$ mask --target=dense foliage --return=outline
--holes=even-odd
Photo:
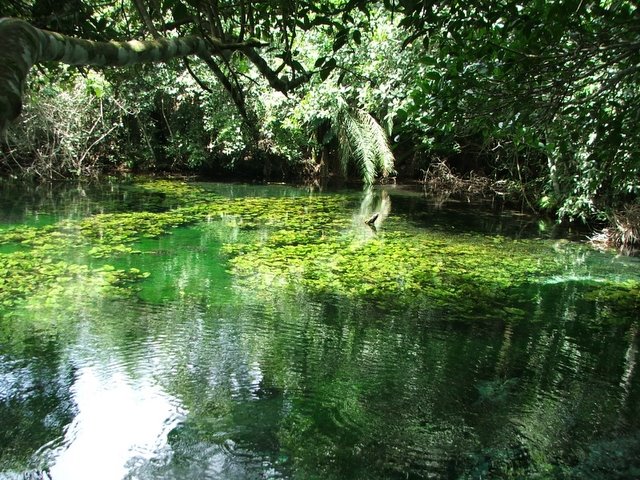
[[[31,20],[35,25],[89,38],[114,39],[203,34],[229,42],[255,37],[269,45],[265,48],[154,65],[97,72],[48,67],[32,78],[28,108],[4,148],[3,169],[49,176],[87,173],[107,167],[202,172],[218,176],[230,175],[273,180],[360,176],[368,182],[397,172],[401,180],[416,180],[442,163],[459,175],[479,174],[511,186],[529,207],[558,213],[559,218],[602,219],[638,201],[640,170],[640,141],[635,128],[640,100],[640,15],[634,1],[580,2],[576,0],[547,2],[485,1],[332,1],[206,2],[191,0],[96,2],[89,0],[62,2],[10,0],[3,13]],[[395,154],[394,167],[387,141]]]
[[[544,2],[479,2],[409,5],[402,10],[407,16],[400,22],[412,27],[415,32],[407,41],[423,41],[426,52],[420,59],[426,65],[424,79],[415,83],[411,94],[415,101],[410,118],[435,132],[434,143],[442,144],[442,132],[451,134],[446,139],[452,144],[458,141],[463,151],[479,154],[487,152],[496,168],[521,181],[533,180],[543,183],[535,191],[545,193],[539,198],[540,206],[559,208],[561,216],[587,217],[636,198],[640,188],[638,181],[640,172],[638,136],[636,132],[640,62],[638,12],[632,2],[590,2],[568,1]]]

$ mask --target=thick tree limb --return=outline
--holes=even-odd
[[[231,97],[245,123],[251,130],[252,136],[257,137],[258,135],[255,124],[255,118],[253,122],[247,111],[243,92],[235,87],[216,63],[210,55],[201,55],[200,57],[207,65],[215,75],[218,80],[229,94]]]
[[[306,72],[294,79],[290,80],[280,78],[276,72],[269,67],[268,63],[256,51],[253,47],[249,46],[241,50],[245,55],[254,65],[266,80],[267,80],[271,87],[285,94],[301,85],[309,80],[311,76],[311,73]]]
[[[108,42],[96,42],[67,36],[39,29],[22,20],[10,18],[0,18],[0,133],[4,132],[9,122],[18,117],[22,107],[22,96],[28,74],[33,65],[44,62],[53,61],[74,65],[88,65],[105,67],[114,66],[123,66],[140,63],[165,62],[174,58],[192,55],[218,55],[229,50],[241,50],[264,45],[256,40],[236,43],[225,43],[216,38],[205,39],[198,36],[190,36],[174,38],[160,38],[146,41]]]
[[[161,36],[155,27],[147,9],[142,0],[134,0],[134,3],[139,14],[143,20],[143,22],[154,38],[160,38]]]

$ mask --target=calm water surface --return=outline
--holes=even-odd
[[[588,285],[612,279],[640,279],[639,260],[583,250],[571,258],[581,272],[553,276],[523,287],[517,305],[522,316],[469,319],[419,303],[397,308],[333,294],[313,295],[298,289],[256,293],[238,286],[221,248],[244,234],[211,222],[176,228],[173,234],[138,242],[139,254],[116,258],[117,267],[135,267],[151,274],[131,299],[89,298],[65,292],[63,304],[33,305],[27,300],[0,315],[0,479],[205,479],[606,478],[640,478],[640,381],[638,371],[638,317],[603,318],[602,309],[584,296]],[[437,229],[455,235],[498,235],[509,238],[548,238],[554,234],[547,225],[529,217],[451,201],[440,206],[416,193],[391,189],[388,194],[351,192],[353,208],[343,213],[356,219],[382,206],[417,232]],[[0,230],[23,224],[38,226],[112,211],[161,210],[168,207],[157,197],[106,184],[97,187],[5,189],[0,196]],[[253,187],[234,185],[205,185],[223,196],[305,196],[308,192],[288,187]]]

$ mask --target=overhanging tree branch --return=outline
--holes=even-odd
[[[214,60],[211,55],[200,55],[200,57],[207,65],[230,95],[239,112],[245,123],[250,129],[252,135],[257,139],[258,133],[255,123],[251,118],[247,110],[243,92],[234,86]]]
[[[285,94],[301,85],[309,80],[312,74],[308,72],[305,72],[297,78],[290,80],[286,78],[280,78],[275,71],[271,69],[271,68],[263,57],[259,55],[253,47],[248,46],[240,50],[245,54],[245,55],[254,65],[262,75],[268,82],[271,87]]]
[[[245,51],[265,44],[253,39],[244,42],[226,43],[217,38],[205,38],[198,36],[191,36],[172,38],[160,38],[145,41],[107,42],[98,42],[71,37],[57,33],[39,29],[22,20],[10,18],[0,18],[0,133],[4,132],[9,122],[17,118],[22,108],[22,97],[27,77],[33,65],[44,62],[53,61],[74,65],[87,65],[103,67],[124,66],[140,63],[165,62],[174,58],[192,55],[220,55],[226,52],[237,50]]]
[[[142,0],[134,0],[134,3],[137,10],[143,21],[143,22],[154,38],[160,38],[161,36],[157,29],[155,27],[147,9]]]

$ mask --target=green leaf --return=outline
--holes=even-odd
[[[346,44],[349,38],[345,35],[341,35],[339,34],[333,44],[333,51],[336,52]]]
[[[337,65],[337,62],[335,58],[331,58],[325,63],[324,68],[324,69],[328,69],[331,70],[335,69]]]
[[[331,68],[324,68],[324,69],[320,71],[320,76],[322,81],[324,81],[328,78],[331,73],[333,69]]]
[[[324,56],[317,59],[314,65],[315,68],[319,68],[327,61],[327,57],[325,56]]]
[[[188,20],[191,16],[186,6],[182,3],[177,3],[172,10],[172,14],[175,22],[180,22],[186,20]]]
[[[305,72],[305,68],[304,67],[299,61],[295,60],[294,59],[291,63],[295,70],[301,72]]]
[[[325,16],[316,16],[311,23],[313,26],[324,25],[331,25],[332,23],[331,19],[329,17]]]

